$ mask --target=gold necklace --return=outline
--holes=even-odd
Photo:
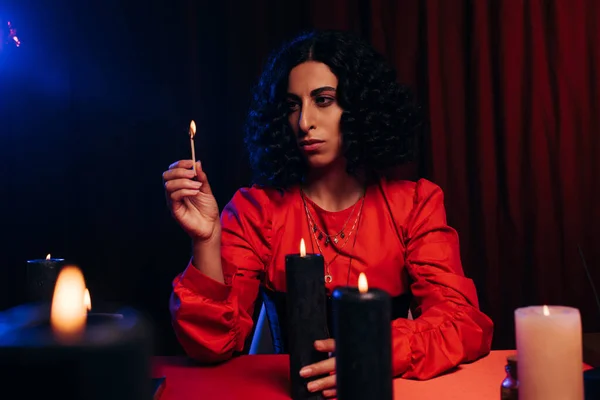
[[[326,283],[332,283],[332,277],[330,267],[340,254],[340,252],[345,246],[348,242],[357,225],[362,212],[365,196],[363,195],[360,206],[359,210],[355,219],[352,227],[345,238],[345,240],[339,248],[333,258],[328,262],[325,258],[324,253],[320,245],[319,240],[316,235],[316,231],[314,228],[313,222],[314,220],[307,206],[307,204],[303,196],[303,201],[308,222],[309,222],[309,228],[311,231],[316,243],[320,253],[323,256],[326,269],[326,273],[324,277]]]
[[[357,201],[354,205],[352,209],[342,227],[340,231],[333,235],[329,234],[319,227],[316,221],[308,210],[306,198],[303,191],[301,191],[302,198],[306,211],[313,234],[318,240],[322,240],[324,237],[324,245],[327,246],[332,242],[335,244],[338,244],[338,236],[342,239],[346,238],[345,233],[345,229],[359,202]],[[317,232],[319,232],[318,237],[315,236]]]

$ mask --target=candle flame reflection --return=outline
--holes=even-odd
[[[91,299],[89,289],[86,288],[84,294],[84,300],[83,298],[84,305],[87,311],[91,311]]]
[[[361,272],[359,276],[358,283],[358,288],[360,293],[366,293],[368,290],[368,282],[365,274]]]
[[[548,306],[546,305],[544,305],[543,308],[543,312],[544,316],[548,316],[550,315],[550,311]]]
[[[46,260],[50,260],[51,258],[51,254],[49,253],[48,255],[47,253]]]
[[[300,242],[300,255],[301,257],[305,257],[306,255],[306,249],[304,239],[302,238]]]
[[[57,279],[52,302],[50,320],[53,332],[58,340],[70,342],[75,341],[80,337],[83,332],[87,315],[84,303],[85,290],[86,286],[82,272],[76,266],[66,266],[61,271]]]

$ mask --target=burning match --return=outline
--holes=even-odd
[[[195,163],[196,163],[195,152],[194,139],[196,132],[196,125],[193,119],[190,124],[189,131],[191,150],[193,163],[193,167],[194,175],[197,176],[197,173]]]

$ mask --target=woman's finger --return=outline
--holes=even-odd
[[[168,181],[176,179],[190,179],[190,180],[195,177],[193,170],[189,169],[178,168],[174,169],[170,169],[164,172],[163,175],[163,181]]]
[[[333,357],[307,366],[303,368],[299,372],[301,376],[306,378],[316,376],[327,374],[335,371],[335,358]]]
[[[335,350],[335,340],[333,339],[327,339],[323,340],[316,340],[314,343],[315,349],[316,349],[323,352],[334,352]]]
[[[193,160],[189,159],[187,160],[180,160],[175,162],[170,165],[168,169],[175,169],[179,168],[186,169],[192,169],[194,163]]]
[[[208,194],[212,194],[212,192],[208,179],[207,175],[202,168],[201,162],[197,162],[196,165],[197,177],[197,181],[202,183],[202,187],[200,189],[203,193]]]
[[[331,375],[324,378],[319,379],[308,383],[307,388],[310,392],[315,392],[333,388],[336,386],[336,375]]]
[[[174,192],[170,194],[169,198],[173,201],[180,201],[184,199],[186,197],[192,197],[197,195],[201,192],[199,190],[187,189],[182,189]]]
[[[166,181],[164,185],[167,193],[172,193],[179,190],[184,189],[188,189],[199,190],[202,185],[202,182],[195,181],[188,179],[177,179],[173,180]]]

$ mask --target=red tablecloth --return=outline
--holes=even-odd
[[[154,357],[153,377],[166,376],[166,385],[160,400],[186,400],[237,399],[250,400],[257,399],[280,400],[289,399],[288,390],[289,375],[288,357],[281,355],[248,355],[235,358],[225,363],[208,367],[195,365],[183,357]],[[500,384],[505,376],[504,366],[508,355],[514,351],[493,351],[490,355],[471,364],[463,365],[451,372],[427,381],[418,381],[399,379],[394,380],[395,399],[427,400],[434,399],[455,400],[497,400],[500,396]]]

